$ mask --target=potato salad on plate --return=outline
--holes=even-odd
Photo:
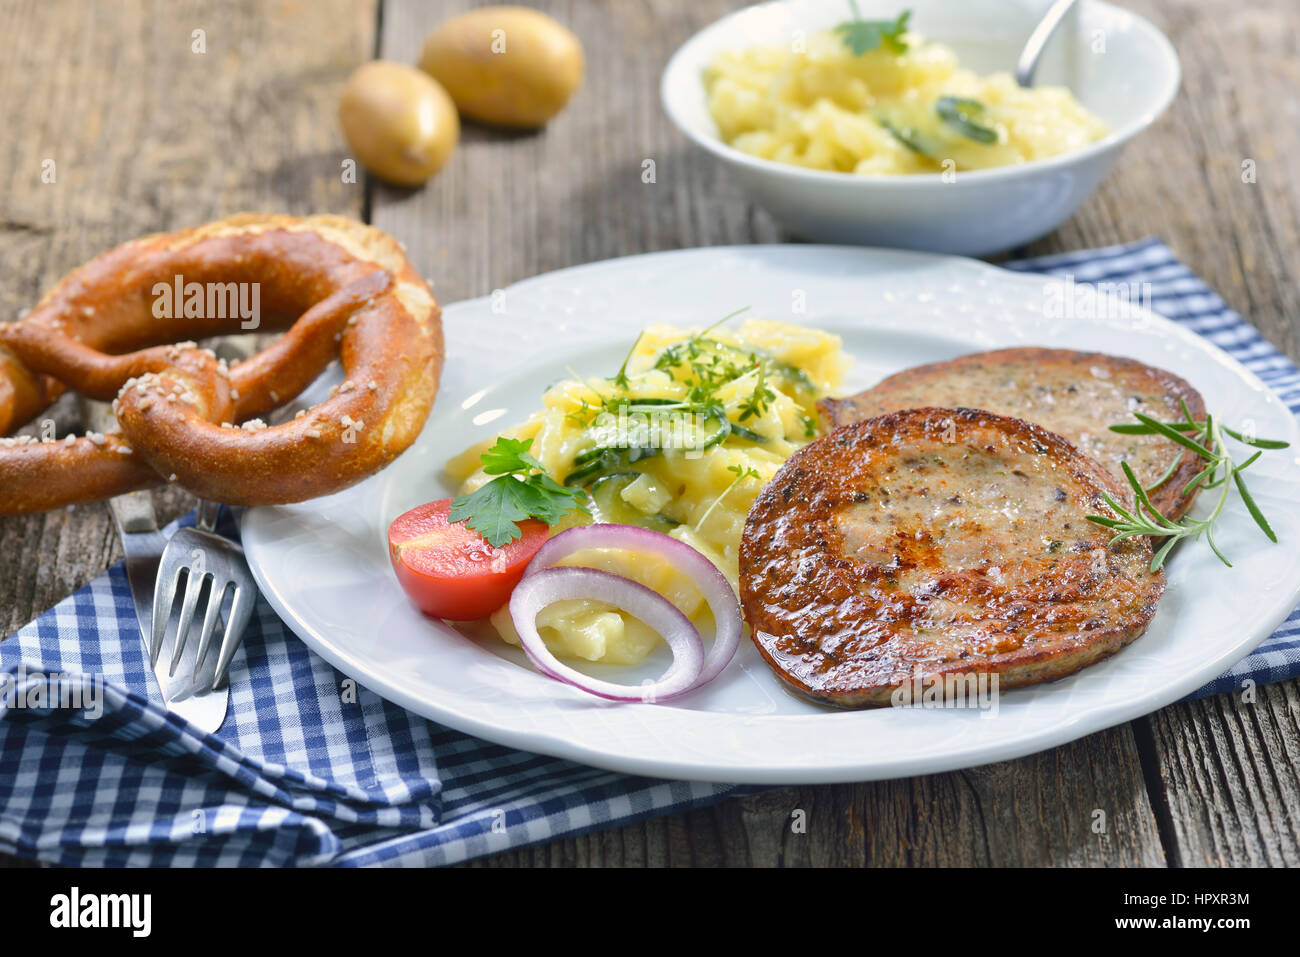
[[[837,335],[778,321],[750,319],[731,331],[718,325],[696,332],[659,324],[645,329],[632,345],[621,368],[606,377],[570,376],[545,391],[540,409],[526,421],[467,451],[446,465],[465,497],[486,486],[494,476],[485,467],[485,453],[502,441],[529,442],[528,453],[563,489],[587,493],[586,509],[572,508],[550,526],[552,536],[577,525],[604,523],[638,526],[668,535],[704,554],[735,586],[738,548],[747,512],[757,494],[792,453],[819,435],[816,400],[838,387],[848,363]],[[609,604],[585,598],[555,601],[541,611],[537,623],[540,635],[556,655],[615,665],[638,665],[661,641],[654,630]],[[589,548],[574,553],[559,563],[600,569],[637,581],[664,596],[690,620],[710,626],[708,607],[695,583],[675,565],[622,549]],[[520,642],[505,604],[491,613],[491,625],[508,643]]]

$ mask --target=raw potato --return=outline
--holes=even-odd
[[[407,186],[418,186],[439,171],[451,155],[459,140],[459,119],[453,102],[445,90],[425,73],[410,66],[386,61],[375,61],[362,66],[353,73],[344,90],[339,109],[339,117],[345,137],[356,156],[371,173],[390,182]]]
[[[584,69],[583,51],[576,36],[555,20],[535,10],[520,7],[503,6],[478,8],[448,20],[427,38],[419,66],[443,85],[464,116],[493,125],[531,128],[541,126],[562,109],[581,82]]]

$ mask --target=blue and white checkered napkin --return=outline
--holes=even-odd
[[[124,572],[118,565],[0,645],[0,745],[0,849],[65,865],[442,864],[722,800],[745,790],[726,785],[664,781],[623,775],[495,745],[426,721],[360,688],[349,696],[345,678],[295,638],[262,601],[232,668],[231,713],[216,736],[199,734],[162,708],[146,661]],[[1300,411],[1300,372],[1155,240],[1147,242],[1014,263],[1011,267],[1091,281],[1150,281],[1156,310],[1211,339],[1263,378],[1296,411]],[[1300,674],[1300,612],[1257,650],[1198,694],[1237,689],[1245,677],[1264,683]],[[79,691],[92,712],[51,705],[76,701]],[[226,514],[226,534],[236,530]]]

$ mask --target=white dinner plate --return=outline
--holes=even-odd
[[[416,444],[387,470],[342,493],[291,506],[250,509],[243,520],[243,543],[264,596],[302,640],[337,668],[377,693],[430,719],[498,743],[630,773],[701,780],[779,784],[850,781],[924,774],[1016,757],[1064,743],[1166,706],[1220,674],[1272,632],[1300,600],[1300,429],[1286,408],[1255,376],[1207,341],[1150,312],[1114,307],[1110,318],[1063,317],[1061,287],[1044,277],[1013,273],[970,260],[916,253],[808,245],[769,245],[696,249],[620,259],[551,273],[446,309],[447,362],[437,405]],[[744,305],[756,316],[806,323],[838,334],[855,362],[845,392],[855,391],[905,367],[1012,344],[1069,347],[1130,356],[1177,372],[1202,392],[1210,409],[1230,423],[1252,423],[1259,435],[1292,441],[1292,449],[1265,454],[1251,469],[1251,488],[1282,542],[1270,545],[1235,499],[1220,520],[1216,540],[1235,565],[1225,569],[1201,541],[1180,549],[1170,561],[1166,593],[1147,633],[1116,656],[1064,680],[1004,693],[996,710],[899,708],[835,712],[788,694],[748,641],[718,680],[687,696],[661,704],[609,703],[542,676],[498,638],[471,638],[414,610],[395,581],[386,550],[386,528],[394,517],[414,505],[456,493],[443,468],[446,459],[535,411],[545,386],[574,372],[595,377],[613,374],[638,331],[651,322],[704,326]],[[653,657],[647,671],[599,671],[632,684],[666,663]]]

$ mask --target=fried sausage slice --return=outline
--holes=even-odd
[[[748,515],[739,553],[741,603],[755,643],[767,662],[793,691],[846,709],[889,704],[892,690],[914,680],[996,673],[1002,689],[1060,678],[1115,653],[1146,630],[1164,588],[1164,572],[1151,573],[1152,545],[1141,537],[1109,547],[1110,531],[1086,520],[1088,514],[1110,515],[1101,493],[1119,494],[1119,481],[1065,440],[1037,425],[975,409],[908,409],[848,425],[795,452],[758,497]]]
[[[1090,352],[1041,348],[1014,348],[974,354],[905,370],[850,398],[823,400],[819,406],[829,428],[911,407],[970,407],[1026,419],[1062,436],[1122,479],[1120,460],[1127,460],[1144,486],[1151,487],[1177,462],[1174,472],[1151,494],[1152,501],[1165,516],[1176,520],[1190,508],[1196,493],[1181,495],[1183,488],[1201,469],[1197,456],[1163,437],[1122,435],[1109,431],[1110,424],[1132,423],[1135,410],[1165,422],[1182,419],[1182,401],[1197,420],[1205,419],[1205,404],[1200,394],[1179,376],[1131,359]]]

